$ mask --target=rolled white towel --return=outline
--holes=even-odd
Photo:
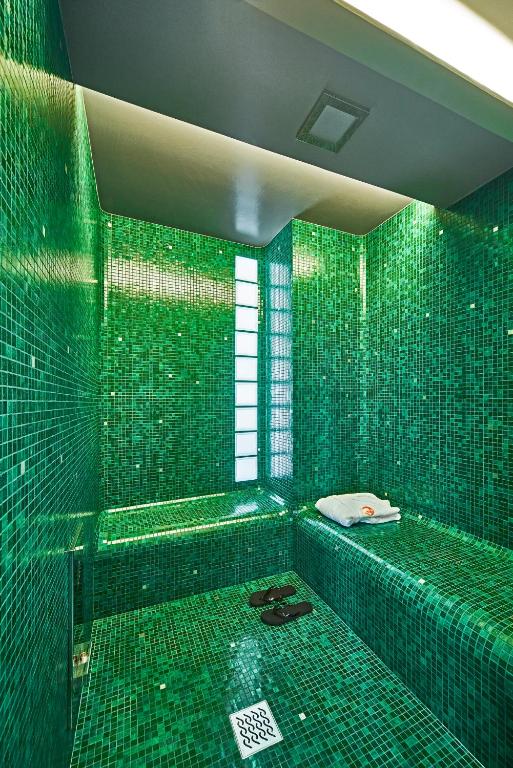
[[[344,494],[325,497],[318,500],[316,507],[322,514],[344,526],[348,527],[361,520],[374,520],[380,518],[385,522],[392,516],[399,512],[399,507],[391,507],[389,500],[382,500],[370,493],[359,493],[357,494]]]

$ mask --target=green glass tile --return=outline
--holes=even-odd
[[[66,550],[75,545],[83,546],[81,579],[77,581],[76,619],[83,628],[92,618],[90,579],[95,520],[98,510],[98,391],[101,266],[99,247],[99,212],[82,93],[70,83],[70,71],[57,0],[3,0],[0,4],[0,534],[1,581],[0,636],[0,764],[6,768],[62,768],[69,763],[70,733],[66,730],[68,714],[68,642],[70,631],[70,584]]]
[[[346,530],[309,508],[298,515],[295,539],[295,567],[302,576],[414,692],[488,768],[500,768],[511,763],[513,729],[513,552],[404,510],[400,522],[381,525],[359,525]]]
[[[446,211],[416,202],[373,231],[366,239],[367,277],[365,379],[364,383],[367,424],[361,450],[361,483],[379,495],[387,493],[398,506],[405,506],[476,535],[511,548],[513,544],[513,487],[511,469],[511,442],[513,419],[511,400],[513,326],[512,321],[513,171],[509,171]]]
[[[109,768],[129,763],[134,768],[153,766],[232,768],[242,765],[228,718],[230,713],[266,698],[283,736],[283,741],[248,759],[248,765],[299,768],[305,766],[361,768],[371,765],[424,768],[476,768],[480,765],[362,641],[292,571],[273,578],[272,582],[293,583],[297,589],[297,599],[311,600],[316,607],[314,613],[286,626],[272,629],[261,622],[258,610],[249,607],[248,598],[252,591],[268,587],[268,579],[215,591],[95,621],[93,632],[93,653],[90,680],[82,700],[71,768]]]
[[[292,223],[293,272],[293,343],[294,377],[293,388],[294,444],[294,493],[299,500],[310,500],[329,493],[340,493],[358,490],[358,462],[360,397],[360,261],[364,253],[364,239],[295,219]]]
[[[262,249],[255,248],[128,218],[104,215],[102,226],[106,282],[105,306],[102,330],[102,470],[105,507],[129,506],[230,490],[234,489],[235,421],[234,385],[235,377],[234,340],[235,318],[235,255],[259,256]]]
[[[258,488],[232,492],[131,510],[107,512],[101,514],[98,552],[95,559],[95,617],[101,617],[241,582],[253,577],[268,575],[292,567],[292,520],[282,498]]]

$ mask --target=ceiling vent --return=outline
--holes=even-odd
[[[337,153],[348,140],[369,113],[368,109],[349,100],[324,90],[320,96],[297,133],[297,139],[303,142],[309,143],[332,152]]]

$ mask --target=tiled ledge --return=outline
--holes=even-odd
[[[358,525],[346,530],[309,508],[296,516],[295,565],[299,573],[412,689],[459,738],[490,768],[500,768],[513,762],[513,553],[432,521],[425,520],[406,512],[400,522],[377,526]]]
[[[261,577],[292,567],[292,519],[282,499],[259,489],[252,489],[167,503],[103,513],[100,523],[99,547],[95,560],[94,618],[120,613],[201,592],[235,584],[256,576]]]

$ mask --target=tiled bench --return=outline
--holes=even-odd
[[[488,768],[502,768],[513,765],[513,552],[483,542],[442,525],[405,513],[401,521],[380,526],[360,525],[347,530],[324,518],[313,509],[305,509],[296,516],[294,549],[296,570],[318,593],[403,680]]]
[[[128,611],[282,572],[292,568],[292,519],[282,499],[262,490],[250,489],[135,509],[128,509],[101,513],[98,549],[94,566],[94,617],[98,618]]]

